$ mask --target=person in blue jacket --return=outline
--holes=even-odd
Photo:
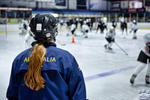
[[[42,15],[39,14],[37,15],[31,19],[31,21],[29,25],[33,34],[33,38],[37,41],[33,43],[32,44],[33,47],[26,50],[21,53],[17,56],[13,62],[9,85],[7,91],[7,96],[8,100],[86,100],[86,89],[84,80],[82,72],[76,60],[73,55],[72,55],[67,51],[57,48],[55,43],[55,34],[57,30],[57,23],[55,18],[51,15],[46,14]]]

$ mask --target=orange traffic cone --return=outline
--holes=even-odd
[[[72,39],[72,43],[75,43],[75,40],[73,36]]]

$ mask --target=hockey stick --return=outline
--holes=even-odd
[[[114,43],[126,54],[124,55],[128,55],[128,53],[122,48],[115,42]]]

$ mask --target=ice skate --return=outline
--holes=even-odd
[[[88,38],[88,36],[83,37],[86,38]]]
[[[136,35],[135,37],[134,35],[133,39],[137,39]]]
[[[112,51],[113,49],[110,47],[108,47],[108,50]]]
[[[137,76],[133,74],[130,80],[130,83],[133,85],[136,77]]]
[[[150,84],[149,77],[150,79],[149,75],[146,75],[145,79],[145,83],[148,84]]]
[[[107,45],[104,45],[105,49],[107,53],[115,53],[112,48]]]
[[[108,47],[108,45],[106,44],[104,46],[106,50]]]

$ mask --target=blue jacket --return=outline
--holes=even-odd
[[[10,82],[7,91],[7,96],[8,100],[86,100],[86,92],[84,79],[81,71],[74,57],[68,52],[64,50],[57,48],[55,43],[51,43],[46,47],[47,49],[47,51],[44,62],[43,63],[42,72],[41,70],[42,75],[45,80],[45,88],[38,90],[39,91],[32,90],[25,85],[24,79],[24,75],[26,72],[28,68],[29,54],[30,56],[31,50],[32,49],[28,49],[19,54],[15,59],[13,63],[12,68],[10,79]]]

